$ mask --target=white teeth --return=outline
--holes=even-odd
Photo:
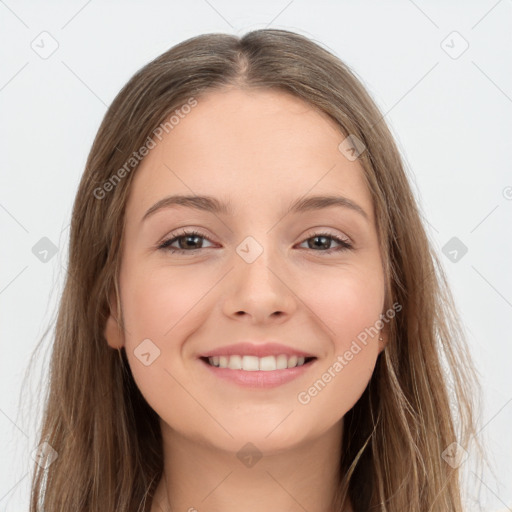
[[[258,357],[254,356],[246,356],[248,355],[242,357],[242,369],[248,371],[255,371],[259,370],[259,361]]]
[[[242,369],[242,357],[238,355],[234,355],[229,357],[228,368],[236,370],[238,370]]]
[[[276,361],[276,365],[277,369],[286,369],[288,366],[288,359],[286,355],[282,354],[282,355],[277,356]]]
[[[253,356],[246,355],[242,356],[238,355],[224,356],[213,356],[208,358],[209,364],[220,368],[227,368],[236,370],[255,371],[270,371],[291,368],[298,366],[302,366],[305,362],[305,357],[299,357],[295,355],[288,357],[284,354],[277,356],[267,356],[260,358]]]
[[[260,371],[271,371],[276,369],[277,365],[275,356],[267,356],[260,359],[259,360],[259,365]]]

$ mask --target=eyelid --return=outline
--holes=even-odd
[[[332,232],[332,228],[314,227],[307,231],[305,237],[306,239],[311,237],[318,236],[330,236],[335,238],[339,238],[348,244],[353,245],[354,243],[350,237],[343,233],[337,232]]]

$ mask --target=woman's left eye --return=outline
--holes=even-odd
[[[193,231],[184,231],[179,234],[161,243],[158,247],[158,249],[166,250],[172,253],[182,253],[195,251],[204,247],[194,247],[194,245],[199,243],[197,239],[210,240],[199,232]],[[352,244],[347,240],[328,233],[316,233],[306,239],[302,243],[307,243],[310,249],[315,247],[322,250],[317,252],[332,253],[330,252],[352,249]],[[329,247],[333,241],[340,245],[336,248]],[[177,241],[179,247],[171,246]],[[312,244],[308,243],[311,239],[316,241]]]
[[[306,239],[303,243],[306,243],[311,240],[318,240],[314,246],[321,248],[325,248],[326,246],[330,246],[331,242],[333,241],[339,244],[341,246],[336,248],[331,248],[327,247],[327,250],[323,250],[319,252],[332,253],[330,252],[347,250],[353,248],[352,244],[346,239],[341,238],[328,233],[317,233]]]

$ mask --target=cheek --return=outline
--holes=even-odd
[[[378,352],[371,340],[367,345],[357,342],[348,345],[347,349],[324,361],[313,374],[311,379],[307,386],[300,390],[296,397],[298,405],[302,413],[310,417],[321,418],[324,425],[331,425],[338,421],[352,408],[362,395],[370,380],[375,367]]]
[[[187,324],[190,318],[194,318],[194,311],[213,285],[213,279],[211,284],[190,272],[185,271],[175,272],[156,270],[144,276],[136,277],[132,275],[130,280],[126,280],[125,293],[123,299],[123,311],[125,315],[127,328],[129,332],[129,339],[132,344],[146,338],[154,339],[157,344],[168,345],[174,334],[181,326]]]
[[[332,347],[337,353],[341,353],[347,349],[353,339],[374,328],[382,313],[384,301],[384,292],[382,275],[363,268],[345,268],[326,274],[310,275],[307,280],[301,280],[304,286],[299,293],[310,309],[321,321],[317,323],[325,330],[326,337],[332,342]]]
[[[316,323],[325,330],[324,337],[330,339],[330,346],[326,346],[327,354],[319,363],[307,387],[303,388],[297,396],[298,403],[307,410],[309,414],[330,415],[333,421],[343,416],[359,399],[371,378],[379,352],[377,322],[382,311],[384,297],[382,276],[377,273],[364,272],[353,269],[351,271],[339,272],[329,278],[315,278],[317,293],[309,293],[306,303],[321,321]]]
[[[182,341],[190,332],[191,325],[198,304],[207,291],[206,286],[200,286],[198,280],[185,271],[175,272],[146,269],[138,274],[127,267],[122,284],[123,313],[126,321],[125,348],[132,374],[138,388],[152,409],[170,424],[179,424],[181,416],[186,413],[190,418],[199,414],[182,384],[187,382],[187,375],[180,366]]]
[[[139,273],[133,268],[126,266],[121,282],[123,311],[126,326],[125,349],[135,382],[148,403],[161,415],[165,415],[168,408],[169,397],[173,396],[173,403],[180,403],[180,409],[190,406],[190,397],[178,383],[188,382],[187,388],[191,385],[189,376],[182,363],[182,344],[202,323],[198,316],[207,308],[213,307],[209,298],[208,293],[216,282],[211,272],[205,275],[182,268],[177,271],[166,269],[147,269]]]

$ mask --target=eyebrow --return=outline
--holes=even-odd
[[[162,199],[157,202],[147,210],[142,219],[144,221],[153,214],[162,209],[176,206],[180,206],[218,214],[223,214],[233,216],[234,212],[231,202],[223,202],[213,197],[209,196],[171,195]],[[285,212],[285,215],[289,213],[300,213],[308,211],[323,209],[336,206],[346,208],[356,212],[369,221],[369,216],[365,210],[356,203],[346,197],[334,195],[317,195],[300,198],[293,202]]]

